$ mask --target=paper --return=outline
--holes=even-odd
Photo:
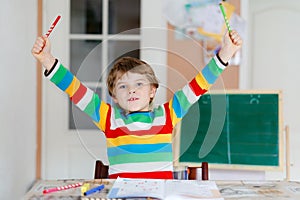
[[[235,9],[236,9],[234,5],[224,1],[216,0],[163,0],[163,14],[169,23],[177,29],[181,30],[181,32],[190,36],[196,39],[204,40],[208,38],[216,40],[220,43],[226,30],[225,21],[220,9],[219,4],[221,1],[224,7],[226,15],[229,21],[229,23],[232,29],[237,30],[242,37],[243,38],[245,30],[245,21],[239,16],[235,13]]]
[[[219,5],[210,5],[202,9],[202,11],[198,11],[196,12],[200,14],[199,15],[198,19],[196,18],[198,20],[201,19],[203,25],[199,25],[198,32],[203,35],[206,36],[211,37],[217,40],[217,41],[221,41],[224,33],[225,33],[226,29],[225,22],[219,7]],[[223,2],[223,5],[225,8],[226,15],[230,21],[230,19],[235,9],[235,7],[227,2]],[[200,18],[199,17],[202,16],[202,19]]]
[[[159,180],[151,179],[126,179],[118,178],[114,184],[108,195],[109,198],[116,198],[137,197],[148,197],[146,196],[157,198],[163,198],[164,192],[164,182]]]
[[[174,26],[179,28],[183,28],[187,25],[185,9],[186,0],[175,0],[177,1],[171,0],[163,0],[162,3],[163,14],[164,16],[170,24]]]
[[[204,199],[219,200],[223,199],[220,194],[216,185],[215,182],[211,181],[185,180],[174,180],[152,179],[130,179],[118,178],[114,184],[108,195],[109,198],[123,198],[144,197],[148,197],[160,199]]]

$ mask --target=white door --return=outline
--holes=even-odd
[[[300,161],[299,157],[296,153],[300,142],[300,125],[299,121],[300,117],[299,94],[299,76],[297,72],[299,71],[299,62],[300,28],[299,24],[300,20],[300,1],[296,0],[248,0],[249,8],[248,13],[249,37],[247,54],[248,62],[248,75],[249,79],[247,87],[254,89],[279,89],[283,91],[283,107],[284,117],[283,115],[284,124],[290,125],[290,133],[291,173],[291,178],[295,180],[300,180]]]
[[[42,178],[50,179],[84,178],[89,179],[93,178],[95,159],[101,160],[107,164],[106,149],[105,138],[98,129],[70,129],[69,127],[75,125],[69,124],[69,100],[67,96],[46,79],[43,80],[43,128],[42,161]],[[70,67],[70,55],[78,53],[76,46],[80,40],[84,39],[88,40],[87,45],[93,46],[96,39],[105,41],[108,37],[107,35],[97,36],[91,34],[83,36],[75,33],[70,35],[71,14],[71,0],[52,0],[44,2],[43,12],[44,32],[46,32],[52,22],[59,13],[62,17],[50,37],[52,44],[52,52],[66,67]],[[122,36],[118,36],[117,40],[139,40],[141,50],[140,57],[150,63],[158,63],[165,66],[166,60],[165,52],[166,42],[166,33],[165,29],[166,23],[159,13],[161,12],[161,4],[160,0],[151,1],[141,0],[141,27],[158,27],[163,28],[156,31],[153,29],[149,31],[142,29],[140,35],[136,35]],[[84,5],[88,2],[103,2],[103,7],[118,0],[76,0]],[[112,48],[108,50],[98,52],[103,58],[99,65],[107,64],[109,60],[105,56],[109,54]],[[166,82],[165,69],[161,68],[158,70],[154,67],[162,83]],[[98,84],[87,80],[86,84],[93,88],[98,87],[102,90],[106,90],[103,83]],[[162,88],[158,96],[158,102],[165,101],[165,91]],[[107,11],[103,11],[103,21],[107,20],[108,15]],[[76,23],[85,23],[83,18],[77,18]],[[96,66],[96,73],[101,74],[105,69],[98,71]],[[105,92],[102,92],[102,98],[106,98]],[[75,120],[76,126],[82,122]],[[107,29],[102,32],[110,32]],[[156,15],[152,14],[155,9]],[[77,11],[83,8],[78,7]],[[78,56],[83,56],[79,52]],[[154,36],[158,33],[158,37]],[[76,59],[72,63],[76,63]],[[159,49],[159,51],[152,50]],[[120,12],[125,9],[121,9]]]

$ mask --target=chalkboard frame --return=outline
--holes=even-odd
[[[264,94],[274,94],[278,95],[278,153],[278,165],[274,166],[267,165],[239,164],[217,163],[209,163],[209,167],[215,169],[226,169],[249,170],[255,170],[278,171],[282,171],[284,163],[284,130],[283,123],[282,98],[282,94],[281,90],[228,90],[224,91],[216,90],[212,90],[207,93],[208,95],[213,94],[235,95],[238,94],[251,94],[255,95]],[[174,161],[174,167],[177,168],[189,166],[194,167],[201,167],[201,162],[181,162],[179,158],[180,153],[181,131],[181,122],[179,122],[174,129],[173,135]]]

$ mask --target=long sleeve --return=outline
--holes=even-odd
[[[219,59],[215,55],[215,57],[211,59],[209,63],[204,67],[202,71],[197,74],[191,81],[180,90],[175,93],[172,99],[168,102],[170,111],[170,114],[173,126],[177,124],[187,112],[190,107],[197,101],[198,101],[201,96],[202,95],[207,92],[221,74],[226,67],[226,66],[221,63]]]
[[[102,131],[105,131],[106,125],[105,127],[107,114],[110,106],[100,99],[98,95],[93,91],[80,82],[76,77],[59,62],[56,62],[52,68],[49,72],[45,72],[46,77],[70,97],[71,101],[81,110],[87,114]]]

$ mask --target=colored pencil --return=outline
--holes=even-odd
[[[50,27],[47,33],[46,34],[46,35],[48,38],[50,34],[60,19],[61,17],[62,16],[58,15],[55,20]]]
[[[43,190],[43,194],[46,194],[59,191],[65,190],[78,187],[82,186],[82,183],[76,183],[74,184],[70,184],[65,186],[61,186],[53,188],[51,188]]]
[[[225,21],[226,26],[229,33],[231,31],[231,27],[230,27],[228,19],[225,12],[224,7],[222,3],[219,4],[219,5],[223,16]]]

